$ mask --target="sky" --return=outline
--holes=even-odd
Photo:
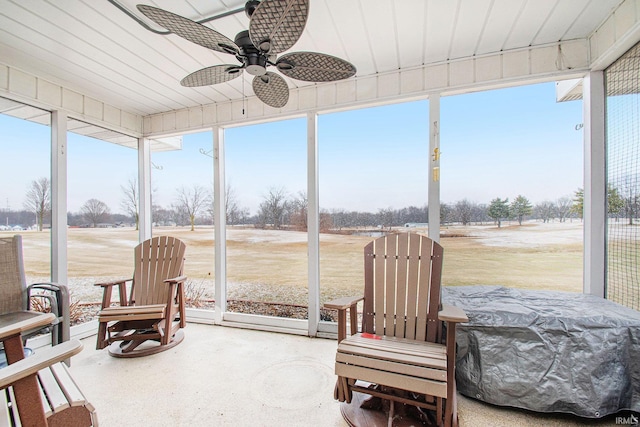
[[[440,148],[441,152],[441,201],[449,204],[463,199],[486,204],[496,197],[512,199],[519,195],[527,197],[532,203],[572,196],[582,186],[583,154],[582,130],[575,130],[582,121],[582,101],[556,103],[554,83],[545,83],[441,98]],[[320,208],[369,211],[427,205],[429,100],[411,102],[321,115],[318,120]],[[269,190],[281,190],[292,196],[306,191],[306,119],[300,118],[249,126],[232,128],[225,130],[226,174],[227,185],[232,188],[238,204],[254,214]],[[101,199],[115,212],[120,212],[124,184],[136,177],[137,159],[136,150],[69,133],[68,154],[68,210],[76,213],[89,198]],[[0,124],[3,164],[0,173],[0,208],[21,209],[31,181],[50,174],[50,132],[48,127],[1,115]],[[152,153],[152,187],[154,203],[166,208],[175,202],[177,188],[184,187],[189,191],[195,184],[211,191],[213,187],[212,132],[184,135],[182,150]]]

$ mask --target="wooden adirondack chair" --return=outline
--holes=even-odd
[[[390,426],[394,417],[394,401],[435,411],[437,425],[457,425],[455,377],[455,323],[469,321],[463,311],[455,307],[441,305],[440,296],[443,248],[427,237],[413,233],[385,235],[369,243],[364,250],[364,266],[365,282],[364,297],[344,298],[325,304],[325,308],[338,309],[339,343],[336,356],[335,371],[338,376],[334,397],[343,403],[342,413],[352,425],[359,423],[348,417],[358,417],[358,412],[344,406],[352,402],[353,392],[364,393],[390,401],[388,419]],[[356,304],[364,299],[362,333],[356,333]],[[346,310],[350,310],[351,336],[346,336]]]
[[[181,240],[172,237],[160,236],[141,243],[134,250],[135,267],[133,280],[127,279],[105,283],[95,284],[104,288],[102,309],[99,313],[99,327],[97,341],[97,350],[109,346],[109,353],[116,357],[136,357],[152,354],[172,348],[183,340],[185,334],[179,329],[185,327],[184,283],[187,277],[182,275],[186,245]],[[117,285],[119,293],[119,306],[111,306],[112,288]],[[148,340],[157,341],[159,345],[137,347]],[[126,282],[132,282],[129,299],[127,300]]]

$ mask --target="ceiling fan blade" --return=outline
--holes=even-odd
[[[300,37],[306,24],[309,10],[309,0],[263,0],[252,14],[249,27],[250,37],[252,42],[257,48],[263,52],[271,54],[276,54],[284,51],[288,49],[296,43]]]
[[[230,39],[210,28],[176,14],[161,9],[146,5],[137,5],[138,10],[151,20],[157,24],[179,36],[204,47],[223,53],[236,54],[239,50],[238,46]]]
[[[278,108],[284,107],[288,101],[289,97],[289,89],[284,79],[277,74],[272,72],[266,72],[266,74],[259,76],[255,76],[252,83],[253,89],[258,98],[271,107]]]
[[[303,81],[316,82],[323,82],[339,80],[351,77],[356,74],[356,67],[347,61],[330,55],[314,52],[292,52],[281,57],[276,61],[276,65],[279,71],[288,77]]]
[[[225,64],[203,68],[188,75],[181,80],[180,85],[187,87],[192,87],[207,86],[225,82],[233,79],[239,76],[242,71],[242,67],[237,65],[229,64]]]

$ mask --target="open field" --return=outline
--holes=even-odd
[[[582,226],[580,222],[567,223],[508,225],[499,229],[495,226],[443,227],[441,242],[445,249],[443,281],[445,285],[493,284],[532,289],[550,289],[580,292],[582,288]],[[307,242],[305,232],[265,230],[229,227],[227,232],[228,244],[227,249],[228,295],[229,299],[246,299],[270,302],[286,302],[305,305],[307,301]],[[133,248],[137,242],[137,231],[126,228],[100,229],[71,229],[68,234],[69,284],[74,299],[84,302],[100,301],[101,295],[93,283],[110,278],[131,277],[133,265]],[[340,296],[359,294],[362,288],[362,248],[373,238],[368,236],[321,234],[321,296],[323,301]],[[191,279],[191,291],[203,293],[203,298],[214,298],[214,228],[200,228],[193,232],[186,228],[154,228],[154,235],[171,235],[184,240],[187,245],[185,272]],[[49,280],[50,236],[48,232],[23,231],[25,267],[29,282]],[[0,236],[11,236],[14,232],[0,232]]]

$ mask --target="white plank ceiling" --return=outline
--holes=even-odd
[[[116,0],[0,0],[0,62],[22,70],[129,112],[143,116],[173,110],[253,96],[250,75],[214,86],[195,88],[183,88],[178,82],[188,74],[206,66],[237,62],[233,56],[208,50],[172,34],[160,35],[149,31],[113,4]],[[570,40],[588,38],[622,0],[311,0],[308,22],[302,37],[289,51],[316,51],[340,57],[354,63],[359,77],[457,59]],[[136,10],[136,4],[142,2],[176,13],[193,20],[199,20],[244,7],[244,0],[117,0],[119,4],[155,29],[161,30]],[[244,13],[236,13],[204,24],[233,39],[238,32],[248,28],[248,19]],[[290,89],[312,84],[285,78]]]

